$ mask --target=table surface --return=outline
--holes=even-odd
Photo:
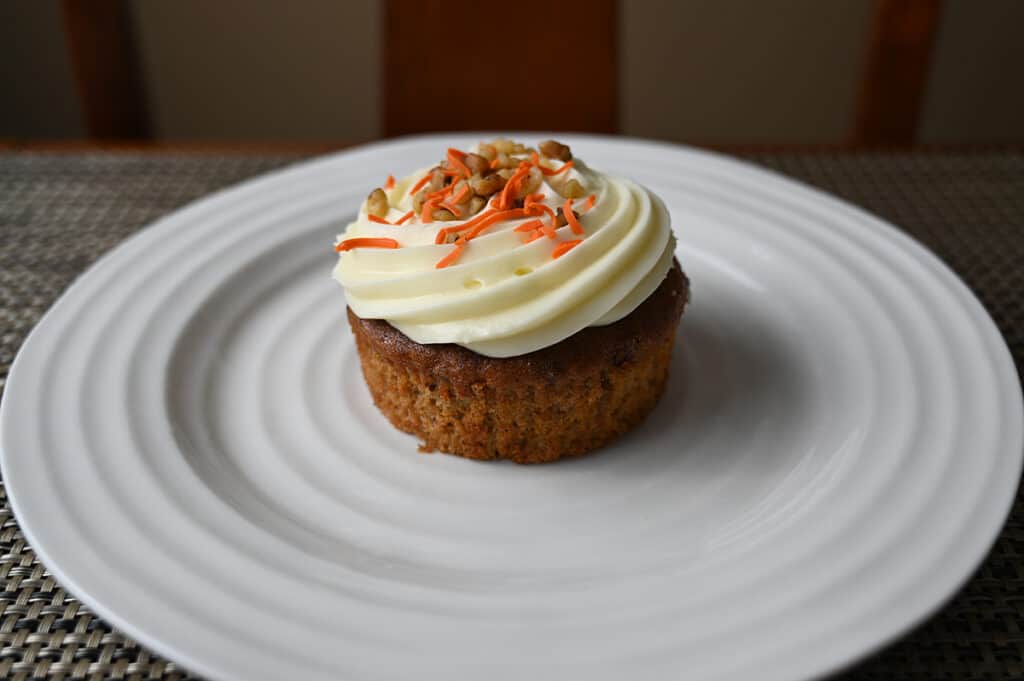
[[[95,152],[0,151],[0,394],[16,352],[33,326],[69,283],[102,254],[154,219],[217,189],[304,158],[301,154]],[[890,220],[933,250],[973,289],[997,323],[1012,352],[1019,376],[1024,365],[1024,153],[1018,150],[961,152],[755,153],[743,158],[825,189]],[[27,545],[0,489],[0,679],[172,679],[195,678],[115,631],[65,591]],[[992,552],[967,585],[936,615],[898,641],[835,678],[843,680],[925,681],[1024,678],[1024,494],[1019,492],[1011,516]]]

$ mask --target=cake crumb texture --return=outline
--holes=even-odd
[[[349,309],[348,316],[355,337],[364,376],[377,408],[397,427],[422,439],[421,451],[440,451],[474,459],[509,459],[517,463],[541,463],[582,454],[604,445],[638,425],[653,410],[665,388],[678,322],[688,296],[688,282],[676,262],[658,289],[630,315],[608,326],[587,328],[553,346],[514,358],[489,358],[452,344],[419,345],[382,320],[362,320]]]

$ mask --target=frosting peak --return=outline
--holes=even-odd
[[[385,319],[417,343],[457,343],[483,355],[501,357],[520,355],[552,345],[588,326],[609,324],[627,315],[655,290],[671,266],[675,245],[666,208],[656,196],[630,181],[600,174],[572,156],[568,148],[549,141],[540,145],[541,153],[504,140],[479,145],[468,154],[452,149],[442,165],[418,171],[371,193],[335,247],[341,252],[333,275],[345,288],[348,304],[359,317]]]

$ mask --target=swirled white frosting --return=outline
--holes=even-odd
[[[455,343],[490,357],[518,356],[555,344],[586,327],[610,324],[628,315],[658,287],[671,266],[675,248],[668,212],[659,198],[634,182],[597,173],[575,159],[574,166],[553,181],[577,180],[596,200],[588,211],[581,199],[575,203],[585,235],[574,235],[568,225],[558,229],[556,241],[545,237],[523,244],[523,234],[513,229],[533,217],[500,222],[469,242],[456,264],[439,269],[435,265],[456,246],[434,243],[439,228],[460,225],[453,221],[423,223],[416,217],[399,226],[369,221],[365,201],[356,220],[348,225],[340,240],[361,237],[391,237],[401,245],[396,249],[358,248],[341,253],[333,276],[345,289],[348,304],[359,317],[385,320],[420,344]],[[392,223],[412,208],[410,189],[428,170],[422,170],[398,181],[387,193],[391,209],[386,219]],[[555,210],[566,201],[545,184],[543,203]],[[582,238],[581,243],[555,260],[551,254],[559,242]]]

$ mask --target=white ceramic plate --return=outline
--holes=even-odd
[[[2,409],[3,473],[17,516],[33,547],[64,585],[111,622],[164,655],[214,679],[805,679],[845,665],[907,630],[949,598],[983,558],[1008,512],[1022,462],[1021,395],[1007,348],[980,303],[936,258],[884,222],[815,190],[741,163],[694,150],[619,139],[571,137],[566,141],[593,166],[646,183],[667,201],[680,240],[679,256],[694,285],[667,394],[646,424],[614,445],[589,457],[534,468],[417,454],[417,440],[395,431],[373,407],[360,374],[339,288],[330,278],[333,240],[370,187],[394,174],[435,161],[445,147],[479,138],[416,138],[369,146],[295,166],[209,197],[158,222],[108,255],[68,290],[31,335],[12,370]]]

